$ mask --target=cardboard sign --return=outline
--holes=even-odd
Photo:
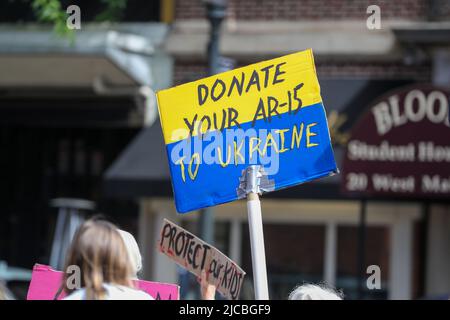
[[[239,193],[239,180],[243,170],[252,165],[261,165],[273,185],[271,190],[277,190],[336,173],[337,169],[331,145],[326,116],[320,93],[320,88],[316,74],[312,50],[308,50],[254,64],[165,90],[159,91],[157,95],[160,117],[170,168],[177,211],[182,213],[235,200],[242,197]]]
[[[54,300],[57,293],[60,288],[63,277],[63,272],[54,270],[49,266],[37,264],[33,268],[32,277],[27,295],[27,300]],[[172,284],[153,282],[141,280],[137,280],[133,282],[137,288],[148,293],[150,295],[156,300],[179,300],[179,286]],[[62,291],[57,300],[63,299],[66,295]]]
[[[202,270],[206,270],[208,282],[215,285],[218,292],[228,299],[236,300],[239,296],[245,273],[238,265],[217,249],[206,243],[184,229],[165,219],[161,231],[161,237],[159,243],[159,250],[181,266],[197,276],[200,276]]]

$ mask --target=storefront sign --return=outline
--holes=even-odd
[[[449,91],[427,85],[418,85],[397,90],[384,96],[374,103],[353,129],[347,146],[347,150],[343,165],[343,188],[344,192],[356,195],[400,196],[426,198],[448,198],[450,194],[450,152]]]

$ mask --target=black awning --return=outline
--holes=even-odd
[[[423,22],[422,24],[402,27],[394,27],[393,32],[396,37],[401,43],[410,44],[440,45],[448,45],[450,42],[450,25],[446,22]]]
[[[107,170],[104,177],[104,191],[106,196],[134,197],[151,196],[168,196],[172,194],[170,182],[170,175],[167,157],[160,124],[158,119],[151,127],[143,128],[134,139],[123,151],[112,165]]]

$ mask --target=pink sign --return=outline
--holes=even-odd
[[[33,268],[32,277],[27,296],[27,300],[54,300],[57,293],[60,288],[63,275],[64,272],[53,270],[50,266],[35,264]],[[142,280],[136,280],[135,283],[136,287],[148,293],[156,300],[179,300],[179,286],[174,284],[170,284],[146,281]],[[58,300],[63,299],[65,295],[63,291],[57,299]]]

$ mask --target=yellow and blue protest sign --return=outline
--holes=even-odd
[[[182,213],[239,199],[238,188],[242,171],[251,165],[260,165],[273,183],[273,191],[333,174],[338,171],[332,150],[326,116],[320,93],[320,88],[316,73],[312,51],[311,49],[247,66],[161,91],[157,93],[159,113],[168,157],[177,212]]]

